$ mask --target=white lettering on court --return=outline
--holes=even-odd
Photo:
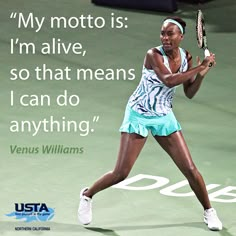
[[[148,190],[158,188],[167,184],[170,181],[166,178],[157,176],[148,175],[140,174],[125,180],[117,184],[112,186],[112,187],[117,188],[129,190]],[[131,184],[139,181],[143,179],[150,179],[155,180],[155,183],[147,186],[136,187],[134,186],[127,186]]]
[[[117,188],[129,190],[147,190],[156,189],[164,186],[169,183],[169,179],[164,177],[149,175],[141,174],[139,174],[135,176],[127,179],[117,184],[112,186],[113,188]],[[219,202],[224,203],[235,203],[236,201],[236,192],[232,192],[232,191],[236,191],[236,186],[228,186],[221,189],[211,193],[209,193],[209,197],[211,201]],[[177,190],[184,187],[189,186],[189,184],[187,180],[183,180],[172,185],[166,187],[160,190],[160,193],[167,196],[180,197],[187,197],[194,196],[194,192],[193,191],[189,191],[184,193],[180,193],[174,192]],[[155,182],[149,185],[136,186],[132,186],[130,185],[146,179],[152,180]],[[207,184],[206,187],[208,191],[216,188],[220,186],[219,184]]]

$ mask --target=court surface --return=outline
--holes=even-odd
[[[159,32],[163,18],[169,14],[165,13],[128,10],[96,6],[85,0],[74,1],[58,0],[54,1],[38,0],[0,1],[0,44],[1,56],[0,60],[1,92],[1,139],[0,176],[1,180],[0,209],[0,234],[7,236],[19,235],[80,236],[106,235],[119,236],[151,236],[155,235],[170,236],[177,235],[206,236],[210,235],[231,236],[236,235],[236,177],[235,172],[236,162],[235,157],[236,147],[235,68],[236,54],[235,43],[236,29],[234,24],[235,20],[236,3],[232,0],[221,1],[217,0],[201,5],[180,4],[179,9],[175,14],[184,18],[187,23],[186,34],[182,46],[191,51],[194,59],[197,55],[203,56],[203,52],[197,48],[195,36],[195,12],[200,7],[206,15],[209,48],[216,53],[217,66],[209,73],[196,97],[190,100],[184,97],[182,86],[178,87],[173,109],[181,125],[195,163],[204,177],[206,185],[213,187],[209,191],[214,206],[224,225],[222,232],[210,232],[203,222],[203,210],[194,196],[185,196],[191,191],[187,185],[177,189],[175,184],[186,180],[167,155],[150,136],[128,179],[142,174],[149,177],[128,185],[140,190],[129,190],[118,188],[110,188],[94,196],[94,220],[90,226],[84,227],[77,222],[77,213],[80,189],[91,184],[99,177],[113,168],[116,160],[120,135],[118,130],[122,120],[127,100],[139,82],[140,74],[145,53],[151,47],[159,45]],[[89,14],[95,17],[102,17],[109,23],[113,12],[116,17],[129,18],[125,23],[129,28],[113,29],[107,25],[101,29],[50,29],[48,19],[52,16],[76,17]],[[79,132],[47,132],[41,127],[35,135],[31,132],[10,132],[10,121],[38,121],[51,118],[62,121],[75,120],[79,122]],[[54,217],[49,221],[34,221],[29,224],[5,215],[15,210],[15,203],[44,203],[55,211]],[[135,72],[135,80],[122,79],[113,81],[85,80],[75,80],[77,68],[110,69],[122,68],[126,71],[133,68]],[[66,90],[69,95],[77,95],[80,99],[78,106],[57,106],[54,101],[50,105],[26,106],[20,105],[20,99],[23,94],[48,94],[53,101]],[[52,38],[59,39],[66,44],[80,42],[87,53],[84,57],[72,53],[43,55],[37,48],[44,42],[50,42]],[[34,68],[44,64],[53,69],[71,68],[71,80],[49,81],[36,80],[33,74]],[[37,32],[33,29],[17,29],[17,19],[9,17],[15,13],[32,14],[38,17],[46,17],[41,31]],[[10,39],[17,39],[18,43],[13,50],[19,50],[19,42],[33,42],[36,46],[35,54],[10,53]],[[57,145],[57,148],[76,147],[81,149],[79,154],[70,153],[44,154],[36,150],[48,145]],[[27,68],[33,75],[26,81],[10,81],[10,71],[13,67],[18,69]],[[21,154],[13,151],[15,146],[35,149],[33,154]],[[31,231],[17,231],[15,227],[29,227]],[[149,190],[142,189],[155,183],[161,185]],[[10,104],[10,92],[14,90],[14,105]],[[50,227],[50,231],[40,231],[38,227]]]

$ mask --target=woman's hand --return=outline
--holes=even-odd
[[[212,67],[216,65],[215,56],[215,54],[211,53],[210,56],[209,56],[205,58],[204,59],[201,63],[201,61],[198,55],[196,59],[197,60],[197,64],[200,65],[202,65],[206,68],[197,74],[201,75],[200,76],[204,77],[211,68]]]

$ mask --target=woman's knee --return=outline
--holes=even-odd
[[[200,174],[198,170],[195,165],[190,165],[192,166],[189,166],[184,170],[184,174],[188,180],[197,180],[200,175]]]
[[[112,173],[112,176],[114,184],[116,184],[126,179],[129,173],[129,171],[125,170],[121,170],[123,171],[114,171],[110,172]]]

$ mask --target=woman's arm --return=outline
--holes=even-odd
[[[166,68],[163,63],[163,59],[159,52],[156,48],[155,48],[148,50],[144,63],[146,68],[153,69],[157,75],[158,77],[166,86],[171,87],[181,84],[187,81],[192,79],[195,75],[203,71],[208,67],[210,63],[214,63],[213,57],[209,57],[205,58],[201,64],[193,68],[189,68],[186,72],[178,73],[171,74]]]
[[[185,95],[190,99],[193,98],[200,88],[200,87],[205,76],[210,69],[212,67],[207,66],[205,69],[198,73],[197,74],[195,80],[194,78],[187,81],[183,83],[184,91]],[[189,68],[192,68],[192,60],[193,59],[189,60]],[[199,66],[201,64],[200,59],[201,58],[197,57],[197,62]],[[214,59],[215,61],[215,56],[213,53],[212,56]],[[215,63],[216,62],[212,63],[215,64]]]

